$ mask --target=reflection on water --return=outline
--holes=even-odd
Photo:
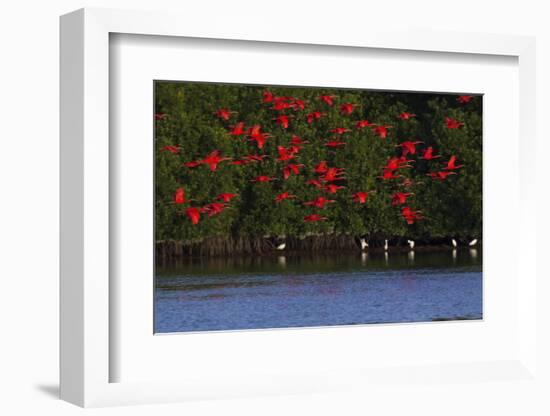
[[[168,332],[345,325],[390,322],[410,322],[461,319],[480,319],[482,315],[482,290],[481,253],[477,249],[434,252],[409,251],[405,253],[371,253],[299,255],[294,254],[258,257],[210,258],[189,259],[157,267],[155,305],[155,332]]]

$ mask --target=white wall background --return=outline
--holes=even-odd
[[[2,3],[0,14],[0,121],[0,179],[2,196],[0,208],[0,314],[2,325],[0,348],[0,413],[8,415],[31,414],[73,415],[83,410],[57,400],[58,336],[58,161],[58,16],[81,7],[104,7],[182,11],[194,14],[208,25],[208,16],[221,14],[234,21],[237,28],[246,28],[247,19],[258,19],[280,23],[282,31],[288,25],[300,25],[309,20],[333,30],[349,25],[367,25],[374,20],[382,20],[406,26],[443,30],[536,35],[538,40],[538,109],[539,162],[543,163],[550,151],[546,118],[550,111],[550,33],[545,2],[534,0],[513,1],[477,0],[446,1],[428,0],[327,1],[281,0],[270,2],[239,0],[189,2],[165,0],[89,0],[85,2],[65,0],[21,0]],[[525,415],[550,414],[550,406],[542,391],[499,383],[474,387],[463,384],[452,386],[434,386],[429,390],[418,388],[395,396],[390,389],[385,395],[374,397],[357,397],[343,393],[314,396],[283,397],[92,410],[95,414],[108,415],[174,414],[199,415],[359,414],[456,415],[480,414]],[[548,243],[544,241],[549,230],[547,209],[549,198],[548,167],[541,164],[538,171],[541,194],[539,202],[539,273],[550,278],[544,256]],[[541,351],[544,364],[548,365],[550,322],[539,323],[546,352]],[[537,290],[550,295],[550,285],[544,281]],[[539,310],[548,317],[549,307],[542,303]]]

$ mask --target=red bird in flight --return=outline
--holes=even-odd
[[[333,106],[334,102],[334,99],[337,97],[334,95],[322,95],[318,98],[325,103],[330,106]]]
[[[354,109],[357,105],[358,104],[350,103],[345,103],[341,105],[340,110],[341,114],[346,115],[350,115],[353,113]]]
[[[169,116],[166,114],[162,113],[158,113],[154,115],[154,119],[160,121],[160,120],[164,120]]]
[[[179,153],[180,149],[180,147],[171,145],[169,145],[162,147],[160,150],[161,152],[166,151],[171,152],[169,153],[175,154]]]
[[[288,161],[294,159],[295,157],[296,152],[292,151],[295,149],[289,149],[282,146],[278,146],[277,148],[279,156],[277,159],[279,161]]]
[[[229,109],[219,109],[213,114],[216,114],[221,120],[228,121],[232,114],[236,114],[238,113],[234,111],[230,111]]]
[[[388,125],[382,125],[378,126],[378,125],[373,128],[373,132],[377,135],[382,139],[385,139],[387,136],[389,127],[390,128],[392,128],[392,126]]]
[[[439,155],[433,155],[433,148],[434,147],[430,146],[424,152],[421,158],[425,160],[431,160],[442,157]]]
[[[271,92],[266,90],[266,91],[263,92],[263,102],[266,103],[270,103],[273,101],[274,97],[274,96]]]
[[[335,200],[330,200],[325,198],[321,196],[312,201],[308,201],[303,203],[303,205],[309,206],[313,206],[320,209],[323,209],[326,204],[328,204],[336,202]]]
[[[308,143],[310,142],[302,140],[299,136],[293,135],[291,139],[291,144],[297,146],[303,145]]]
[[[306,183],[310,185],[312,185],[319,189],[323,188],[323,184],[318,180],[312,179],[313,180],[308,180]]]
[[[292,164],[288,163],[286,167],[283,168],[283,175],[285,180],[287,180],[291,175],[292,174],[299,175],[300,173],[300,168],[304,167],[304,165],[302,164]]]
[[[456,161],[457,157],[454,155],[452,155],[447,163],[445,168],[443,169],[450,171],[458,169],[464,166],[465,165],[456,165]]]
[[[341,186],[334,184],[327,184],[325,187],[326,192],[332,194],[336,194],[338,190],[346,188],[344,187],[346,186]]]
[[[307,123],[311,125],[314,120],[320,120],[322,116],[324,114],[318,111],[315,111],[308,114],[307,115]]]
[[[342,168],[329,167],[321,177],[321,179],[325,182],[331,182],[345,179],[344,174],[344,169]]]
[[[290,104],[292,108],[296,111],[300,110],[304,110],[306,105],[306,101],[305,100],[295,99]]]
[[[450,175],[456,174],[456,172],[448,171],[440,171],[438,172],[432,172],[427,174],[427,176],[429,176],[434,180],[438,180],[442,181],[444,180]]]
[[[294,195],[289,194],[289,192],[285,192],[280,194],[275,197],[275,202],[278,203],[282,202],[284,200],[296,198],[296,196]]]
[[[221,203],[214,202],[204,206],[201,211],[208,213],[209,218],[210,217],[220,214],[227,206],[225,204]]]
[[[367,127],[376,125],[372,123],[368,120],[360,120],[356,122],[356,128],[359,129],[360,129]]]
[[[351,131],[351,130],[347,128],[340,127],[338,128],[334,128],[329,131],[335,134],[341,135],[347,132]]]
[[[406,206],[407,207],[403,207],[401,213],[402,217],[406,220],[407,224],[411,225],[415,223],[418,220],[423,219],[423,216],[421,215],[421,211],[413,211],[410,207]]]
[[[277,178],[261,175],[262,176],[258,176],[253,179],[251,179],[251,182],[268,182],[277,180]]]
[[[332,140],[325,143],[325,146],[332,148],[342,147],[347,145],[347,143],[345,142],[333,140]]]
[[[183,164],[183,165],[189,168],[194,168],[202,164],[204,162],[200,161],[190,161]]]
[[[406,203],[408,197],[412,196],[414,194],[412,193],[396,192],[392,197],[392,206],[402,205]]]
[[[232,193],[220,193],[222,194],[218,194],[216,197],[217,200],[221,200],[226,203],[230,202],[232,199],[238,196],[238,194]]]
[[[360,204],[365,204],[370,193],[368,192],[361,191],[352,195],[352,199]]]
[[[464,123],[457,120],[449,117],[445,117],[445,123],[447,128],[452,129],[457,129],[463,126],[464,124]]]
[[[462,95],[457,97],[457,102],[461,104],[466,104],[470,102],[473,98],[473,96],[469,95]]]
[[[201,209],[194,207],[189,207],[191,208],[187,208],[185,212],[188,217],[193,225],[199,224],[200,218]]]
[[[398,117],[399,118],[403,120],[408,120],[412,118],[416,117],[416,114],[414,114],[407,112],[403,112],[399,114]]]
[[[244,122],[240,122],[233,126],[229,133],[230,135],[235,136],[243,135],[245,132],[245,126]]]
[[[314,171],[314,172],[318,174],[322,174],[326,172],[328,168],[327,161],[321,161],[315,166]]]
[[[281,115],[275,118],[277,124],[281,126],[283,129],[287,129],[289,126],[289,120],[291,117],[292,116],[285,115]]]
[[[304,219],[305,222],[314,222],[323,221],[327,220],[327,217],[324,217],[317,214],[310,214],[312,215],[305,216]]]
[[[180,187],[181,188],[177,188],[174,195],[174,204],[183,204],[187,202],[186,198],[185,197],[185,193],[184,188]]]
[[[412,155],[416,153],[416,145],[424,143],[425,142],[419,141],[405,141],[395,146],[398,147],[402,147],[402,155],[405,156],[408,154]]]
[[[207,164],[213,172],[217,170],[218,164],[224,161],[228,161],[232,159],[227,157],[222,157],[220,156],[220,152],[219,150],[215,150],[209,154],[201,161],[203,164]]]

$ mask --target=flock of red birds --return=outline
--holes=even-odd
[[[431,145],[421,149],[417,148],[424,142],[408,140],[396,145],[402,151],[399,156],[390,157],[381,169],[380,179],[384,181],[396,180],[405,188],[410,188],[413,184],[413,180],[400,174],[400,170],[413,168],[415,161],[411,156],[418,154],[420,159],[427,161],[433,161],[440,158]],[[337,202],[325,196],[337,193],[346,187],[338,184],[346,178],[344,168],[329,166],[327,161],[321,160],[312,168],[317,178],[308,180],[307,184],[317,188],[320,194],[315,200],[301,202],[305,206],[313,207],[320,212],[328,205]],[[320,111],[313,111],[301,116],[300,112],[306,110],[307,102],[294,97],[274,95],[266,90],[263,94],[263,103],[270,106],[278,115],[273,118],[276,125],[285,130],[300,116],[309,124],[315,123],[327,114]],[[293,134],[288,146],[277,146],[278,156],[276,160],[281,164],[283,180],[302,173],[306,166],[298,162],[300,151],[310,143]],[[225,162],[231,165],[240,166],[252,163],[261,163],[270,156],[266,154],[250,154],[238,159],[222,156],[220,150],[214,150],[201,159],[187,162],[182,165],[190,170],[205,164],[213,172],[217,171],[218,165]],[[192,224],[199,224],[202,213],[211,216],[221,214],[239,194],[233,193],[221,193],[215,197],[214,201],[200,207],[189,206],[184,212]],[[252,142],[260,152],[271,137],[261,125],[245,126],[245,122],[237,122],[228,129],[229,136]],[[421,211],[412,208],[406,203],[415,193],[402,191],[393,193],[390,205],[400,208],[400,216],[410,225],[425,218]],[[457,155],[452,155],[448,161],[427,175],[434,181],[445,181],[450,175],[454,175],[465,165],[457,164]],[[358,130],[369,128],[381,139],[386,139],[392,126],[372,123],[368,120],[357,120],[354,127]],[[330,130],[336,137],[325,142],[324,146],[335,149],[346,146],[345,135],[352,130],[342,127],[335,127]],[[368,198],[374,191],[356,190],[350,197],[358,204],[366,204]],[[228,122],[238,114],[234,111],[223,108],[215,111],[215,116],[224,122]],[[183,187],[175,189],[173,204],[180,205],[189,203]],[[352,103],[341,103],[339,112],[345,116],[351,116],[359,105]],[[460,129],[464,123],[447,116],[443,121],[447,129]],[[325,105],[330,107],[334,106],[338,97],[333,95],[322,95],[317,98]],[[329,219],[317,212],[303,217],[304,222],[311,223]],[[250,180],[259,186],[263,183],[280,180],[279,178],[261,175]],[[288,192],[282,192],[275,197],[274,203],[281,203],[297,198]],[[169,145],[163,147],[160,151],[178,155],[181,149],[177,146]],[[396,116],[402,120],[410,120],[417,116],[408,112],[402,112]],[[472,100],[473,96],[463,95],[456,99],[461,104],[466,104]],[[155,120],[160,121],[167,119],[168,114],[155,114]],[[287,114],[284,110],[292,110],[295,114]]]

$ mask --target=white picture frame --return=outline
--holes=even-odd
[[[382,382],[392,383],[392,377],[404,375],[386,367],[369,371],[368,375],[347,369],[335,369],[328,378],[321,380],[314,374],[296,376],[289,373],[257,380],[253,379],[235,382],[234,374],[221,374],[217,380],[192,378],[179,381],[111,382],[110,367],[117,358],[110,346],[110,312],[115,306],[109,294],[113,291],[109,277],[113,266],[109,251],[110,206],[109,201],[111,159],[109,152],[109,99],[110,89],[109,60],[109,34],[125,34],[272,42],[295,44],[435,52],[445,54],[500,55],[518,58],[519,70],[519,125],[520,203],[518,221],[518,241],[514,247],[518,252],[518,266],[523,272],[517,295],[519,330],[517,356],[497,363],[484,361],[457,366],[452,363],[415,368],[415,377],[426,380],[441,372],[447,372],[447,376],[468,380],[472,371],[492,371],[519,380],[536,378],[536,290],[535,250],[529,250],[527,242],[536,240],[536,218],[534,214],[534,181],[528,174],[529,162],[535,155],[535,40],[527,37],[456,33],[400,32],[391,28],[351,29],[328,34],[320,28],[311,30],[289,29],[282,32],[266,24],[249,26],[245,34],[235,34],[231,23],[220,20],[206,27],[200,19],[165,13],[136,12],[101,9],[83,9],[61,17],[61,341],[61,398],[84,407],[188,400],[198,398],[233,397],[250,395],[333,391],[348,387],[351,380],[359,386]],[[471,382],[480,382],[474,376]]]

